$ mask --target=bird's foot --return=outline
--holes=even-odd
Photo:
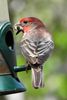
[[[27,61],[26,66],[26,73],[28,73],[28,70],[31,69],[31,66]]]

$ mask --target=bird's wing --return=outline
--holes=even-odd
[[[54,44],[52,40],[49,40],[46,39],[42,40],[38,45],[38,49],[37,47],[38,53],[39,55],[43,55],[46,54],[54,48]]]
[[[54,44],[52,40],[44,39],[43,40],[39,42],[37,50],[37,52],[39,56],[38,55],[38,59],[40,63],[41,64],[45,62],[43,61],[46,61],[54,47]]]
[[[44,39],[40,41],[36,44],[37,43],[29,40],[23,40],[21,43],[21,51],[24,56],[25,57],[27,61],[31,62],[33,64],[37,63],[35,62],[43,63],[47,58],[50,53],[54,47],[53,41],[52,40]]]
[[[26,59],[28,61],[32,63],[36,62],[34,61],[37,55],[36,51],[36,47],[35,43],[29,40],[23,40],[21,43],[20,48],[21,46],[21,51],[23,55]]]

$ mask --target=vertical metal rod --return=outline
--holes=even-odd
[[[7,0],[0,0],[0,21],[4,21],[5,20],[9,21],[9,15],[8,8],[8,4]]]

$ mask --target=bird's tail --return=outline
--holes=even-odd
[[[33,87],[37,89],[41,87],[44,87],[43,78],[43,69],[41,67],[37,67],[35,68],[31,68],[32,70],[32,81]]]

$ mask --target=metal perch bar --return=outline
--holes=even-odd
[[[15,72],[19,72],[29,70],[31,70],[31,67],[30,66],[26,67],[25,65],[21,65],[23,66],[18,67],[20,66],[15,66],[14,69]]]

